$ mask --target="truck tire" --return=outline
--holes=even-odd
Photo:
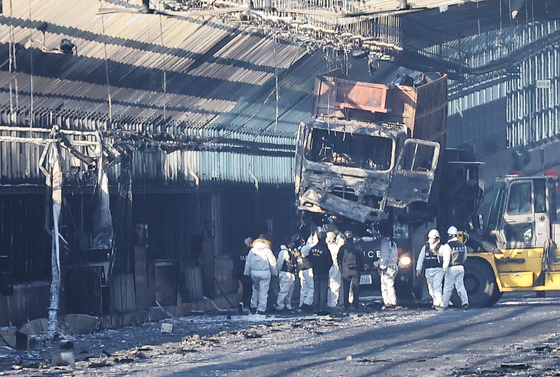
[[[486,262],[476,259],[469,259],[465,263],[465,274],[464,281],[469,299],[469,305],[472,307],[486,307],[495,304],[501,297],[501,292],[499,292],[494,275],[490,267]]]
[[[495,284],[494,291],[491,298],[490,299],[486,304],[485,307],[489,307],[494,305],[495,304],[502,298],[503,294],[504,293],[500,291],[497,285],[498,284]]]

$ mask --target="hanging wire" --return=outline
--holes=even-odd
[[[274,46],[273,51],[274,55],[274,59],[275,71],[274,69],[275,81],[276,104],[275,113],[275,124],[274,131],[276,132],[277,130],[279,114],[279,96],[278,75],[278,69],[277,48],[277,40],[276,33],[274,33],[273,36],[273,40]]]
[[[107,45],[106,42],[106,34],[105,26],[104,22],[105,16],[102,15],[101,19],[102,21],[102,33],[104,40],[103,44],[104,48],[105,69],[106,71],[106,80],[108,100],[109,114],[109,125],[112,125],[112,101],[110,87],[109,73],[108,64]]]
[[[499,5],[500,19],[499,26],[500,24],[499,28],[500,34],[501,34],[503,30],[501,29],[503,29],[502,20],[502,14],[503,16],[502,9],[502,3],[500,0]],[[478,7],[478,2],[477,5]]]
[[[270,98],[275,92],[274,88],[268,95],[256,111],[243,123],[235,129],[231,129],[227,132],[224,132],[223,137],[227,137],[232,135],[236,132],[241,132],[245,125],[247,125],[263,108],[266,104]],[[295,51],[293,56],[290,62],[288,63],[287,68],[291,67],[294,63],[296,61],[297,57],[303,48],[299,46]]]
[[[33,48],[30,48],[30,127],[32,128],[34,124],[34,75]],[[29,19],[30,23],[29,32],[29,40],[31,41],[33,40],[32,35],[32,29],[31,25],[32,21],[31,0],[29,0]]]
[[[478,35],[482,34],[481,33],[480,16],[479,11],[479,2],[476,3],[477,13],[477,19]]]
[[[162,85],[163,95],[163,118],[165,121],[166,117],[166,96],[167,90],[166,67],[166,58],[165,51],[162,51],[162,61],[163,81]],[[161,45],[163,50],[165,50],[164,40],[163,37],[163,33],[162,16],[161,14],[159,15],[160,33]]]
[[[13,43],[14,45],[13,38],[14,40],[13,33],[13,27],[11,22],[10,25],[9,52],[9,90],[10,96],[9,94],[10,110],[10,123],[12,122],[14,110],[13,95],[13,58],[14,60],[13,53]],[[13,10],[12,1],[10,0],[10,9],[9,14],[11,19],[13,19]]]

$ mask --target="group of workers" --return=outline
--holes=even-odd
[[[432,298],[433,307],[438,310],[444,310],[448,307],[454,287],[457,291],[463,309],[468,309],[469,305],[468,296],[464,284],[464,263],[467,258],[467,248],[458,238],[458,229],[454,226],[450,226],[447,231],[448,235],[448,242],[442,246],[440,240],[440,235],[437,229],[430,230],[428,234],[428,240],[421,250],[417,261],[416,272],[418,276],[422,276],[423,270],[426,278],[429,293]]]
[[[300,287],[298,311],[311,311],[319,315],[328,315],[330,309],[342,305],[345,311],[360,309],[360,275],[364,266],[362,254],[352,230],[341,233],[320,230],[313,233],[305,240],[296,233],[281,245],[277,258],[274,257],[270,241],[263,234],[254,240],[250,238],[245,239],[246,249],[234,257],[234,276],[242,285],[242,297],[239,308],[240,312],[248,306],[252,313],[264,314],[267,309],[268,294],[272,277],[278,276],[279,288],[276,302],[273,306],[275,311],[293,310],[292,298],[297,279]],[[391,232],[380,228],[381,238],[380,258],[374,265],[379,271],[381,278],[381,288],[385,309],[397,308],[394,280],[398,270],[398,251]]]
[[[278,276],[278,291],[276,301],[272,308],[276,311],[292,311],[292,296],[298,279],[300,288],[298,311],[308,311],[320,315],[328,315],[330,309],[342,305],[345,311],[360,309],[360,276],[364,266],[362,251],[359,247],[353,232],[348,230],[343,233],[319,230],[313,233],[305,240],[297,233],[282,243],[277,258],[273,254],[271,242],[263,234],[254,240],[250,238],[245,239],[246,248],[234,257],[234,277],[238,279],[242,286],[242,297],[239,306],[240,313],[248,306],[252,313],[266,314],[270,283],[273,276]],[[468,297],[463,283],[464,273],[463,264],[467,257],[467,247],[457,239],[457,228],[453,226],[448,229],[449,240],[445,245],[441,245],[439,232],[435,229],[430,230],[426,244],[422,247],[417,262],[416,271],[418,276],[425,274],[429,293],[433,300],[433,307],[438,310],[447,308],[454,288],[456,288],[464,309],[468,309]],[[378,269],[380,277],[383,309],[398,309],[394,281],[398,271],[398,250],[390,227],[380,226],[381,245],[378,258],[373,267]]]

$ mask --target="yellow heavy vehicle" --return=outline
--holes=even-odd
[[[473,248],[465,264],[465,283],[471,306],[486,307],[494,305],[502,296],[504,292],[560,290],[560,255],[556,245],[560,240],[560,223],[557,219],[556,197],[558,192],[558,183],[556,175],[532,176],[519,176],[510,175],[497,178],[486,224],[482,224],[482,232],[468,236],[467,245]]]

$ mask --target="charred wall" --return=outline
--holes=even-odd
[[[50,280],[51,265],[50,258],[51,241],[49,235],[45,229],[45,195],[40,193],[9,193],[0,194],[0,255],[2,263],[0,269],[3,274],[9,274],[14,284],[21,284],[36,281],[46,281]]]
[[[154,263],[164,274],[176,265],[177,274],[170,280],[167,275],[164,287],[175,290],[179,296],[184,292],[190,292],[177,300],[172,297],[171,304],[196,299],[196,284],[186,271],[200,271],[205,296],[216,297],[218,290],[214,283],[217,278],[224,290],[233,292],[229,259],[231,251],[241,247],[244,238],[264,233],[270,237],[277,253],[281,240],[295,231],[294,195],[292,186],[265,185],[256,189],[254,185],[218,184],[211,187],[174,189],[134,186],[133,190],[129,222],[122,231],[129,232],[126,243],[119,246],[120,260],[128,261],[117,272],[115,282],[124,286],[119,290],[104,288],[107,284],[102,252],[91,249],[93,198],[91,189],[64,187],[61,221],[61,233],[65,240],[61,249],[61,262],[63,269],[63,283],[66,287],[61,294],[61,313],[69,312],[99,315],[142,308],[138,303],[124,302],[120,294],[130,288],[130,279],[123,277],[135,275],[135,246],[146,245],[151,249],[152,258],[145,263]],[[37,187],[34,193],[0,194],[0,255],[3,262],[9,261],[1,270],[11,272],[15,289],[13,295],[0,297],[0,326],[23,322],[37,316],[44,316],[48,306],[48,286],[51,274],[51,238],[47,230],[51,227],[48,189]],[[117,188],[111,186],[111,211],[115,217],[119,210]],[[121,302],[111,306],[111,294]],[[141,236],[137,229],[146,229]]]

